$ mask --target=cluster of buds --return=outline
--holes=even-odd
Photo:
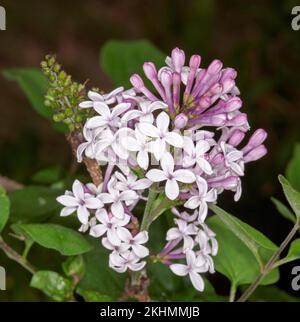
[[[172,272],[180,276],[189,276],[194,287],[201,292],[205,288],[201,274],[214,272],[213,256],[218,253],[218,243],[215,235],[205,223],[210,203],[216,203],[219,195],[225,190],[235,191],[234,200],[239,200],[242,191],[241,179],[244,175],[245,165],[264,156],[267,152],[263,143],[267,135],[261,128],[255,131],[246,144],[242,143],[249,129],[247,114],[240,112],[243,103],[239,97],[239,91],[235,84],[236,72],[233,68],[223,68],[220,60],[215,60],[206,68],[200,68],[201,57],[195,54],[190,58],[189,65],[185,67],[185,53],[176,47],[166,61],[166,65],[158,71],[153,63],[147,62],[143,65],[146,77],[152,82],[154,90],[147,88],[139,75],[135,74],[130,78],[133,88],[126,91],[121,87],[108,94],[102,95],[93,91],[88,92],[89,100],[81,102],[79,106],[82,110],[91,109],[97,114],[87,120],[83,129],[84,142],[77,148],[77,158],[81,163],[83,156],[97,160],[99,164],[107,164],[103,183],[97,187],[91,183],[85,184],[75,181],[72,192],[68,191],[62,196],[58,197],[58,201],[65,206],[60,215],[65,216],[76,212],[81,223],[80,231],[87,232],[96,238],[101,238],[103,246],[111,251],[109,259],[109,267],[119,272],[142,270],[146,263],[145,258],[150,254],[145,244],[148,240],[147,229],[151,222],[161,214],[161,209],[172,208],[175,226],[166,231],[166,246],[154,257],[162,263],[169,266]],[[137,218],[132,210],[140,203],[145,203],[144,218]]]

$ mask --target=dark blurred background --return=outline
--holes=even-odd
[[[225,0],[167,0],[163,1],[137,0],[102,1],[90,0],[83,1],[37,0],[2,0],[0,4],[7,9],[7,31],[0,31],[0,69],[15,67],[38,67],[46,53],[56,53],[67,71],[78,81],[90,80],[89,84],[107,90],[112,89],[112,82],[99,68],[99,50],[106,41],[111,39],[130,40],[143,38],[149,40],[167,54],[175,46],[183,48],[187,54],[200,53],[206,66],[214,58],[220,58],[226,66],[234,67],[238,72],[237,82],[244,102],[244,111],[248,113],[252,128],[262,127],[268,130],[269,136],[266,144],[269,150],[268,155],[260,161],[249,166],[243,183],[244,193],[239,203],[234,203],[230,194],[225,194],[221,201],[223,207],[262,231],[275,242],[279,243],[290,229],[290,224],[279,215],[270,201],[272,195],[283,199],[277,179],[278,173],[284,173],[286,165],[292,154],[294,144],[300,140],[300,89],[300,31],[293,31],[291,27],[291,11],[298,1],[246,0],[241,1]],[[70,150],[62,135],[54,131],[50,123],[35,113],[17,84],[0,77],[0,173],[25,184],[29,183],[33,173],[44,167],[62,163],[67,169],[70,161]],[[281,287],[290,290],[290,265],[282,269]]]

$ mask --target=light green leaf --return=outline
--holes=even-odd
[[[286,176],[288,180],[291,184],[296,190],[300,191],[300,143],[297,143],[294,147],[293,156],[291,160],[289,162],[286,171]]]
[[[283,189],[285,196],[287,199],[291,207],[295,213],[298,218],[300,217],[300,193],[294,189],[291,185],[288,180],[281,175],[278,176],[280,177],[278,177]]]
[[[78,255],[80,256],[71,257],[67,258],[67,259],[62,265],[63,270],[66,276],[72,277],[78,281],[83,277],[85,270],[84,263],[82,255]]]
[[[30,286],[38,289],[45,293],[48,296],[55,301],[60,301],[60,302],[72,299],[73,295],[73,285],[72,281],[52,271],[39,271],[33,275]]]
[[[253,302],[300,302],[300,298],[294,297],[282,290],[275,286],[259,286],[255,291],[248,299],[248,301]]]
[[[219,207],[215,205],[209,206],[225,225],[239,240],[243,242],[246,247],[251,251],[262,268],[266,261],[264,261],[262,257],[267,253],[271,255],[276,251],[278,247],[264,235],[249,225],[243,222],[237,218],[231,215]]]
[[[122,293],[124,291],[125,281],[127,274],[121,274],[117,273],[111,269],[108,265],[109,261],[108,257],[109,251],[103,248],[101,244],[98,239],[92,238],[88,238],[89,242],[94,246],[93,250],[83,255],[85,266],[85,272],[84,276],[80,282],[78,286],[80,289],[90,291],[96,291],[102,294],[110,296],[114,298],[118,298]]]
[[[279,266],[287,263],[293,261],[300,259],[300,239],[295,239],[290,245],[288,253],[286,257],[282,259],[277,262],[277,266]]]
[[[11,202],[11,221],[24,223],[29,222],[40,222],[57,213],[60,207],[56,200],[57,196],[62,192],[60,190],[52,189],[46,187],[40,186],[29,186],[29,187],[11,192],[9,195]]]
[[[86,302],[112,302],[116,300],[113,297],[100,293],[96,291],[90,290],[82,290],[81,288],[77,288],[76,290],[76,294],[77,293],[83,297]]]
[[[278,212],[285,218],[289,220],[294,223],[296,222],[296,218],[294,214],[290,211],[288,207],[283,204],[282,202],[277,199],[273,197],[271,197],[271,200],[274,204]]]
[[[158,68],[164,65],[164,61],[165,57],[159,49],[146,40],[128,41],[121,41],[113,40],[108,42],[101,48],[101,54],[100,61],[102,69],[113,79],[115,86],[124,86],[126,87],[131,86],[129,80],[130,76],[135,73],[142,75],[143,71],[142,67],[144,62],[149,61],[154,62]]]
[[[216,233],[219,246],[218,254],[214,257],[214,261],[216,270],[224,275],[237,287],[240,285],[252,283],[260,273],[261,270],[260,265],[255,255],[247,245],[240,237],[241,234],[245,234],[247,239],[253,238],[253,245],[255,245],[259,254],[261,262],[266,263],[276,249],[276,246],[270,241],[259,232],[239,220],[239,226],[243,229],[237,234],[226,225],[221,219],[221,217],[215,215],[209,218],[207,222],[210,228]],[[275,269],[263,279],[262,284],[265,285],[275,283],[279,277],[278,269]]]
[[[6,194],[6,193],[5,189],[1,186],[0,187],[0,233],[4,228],[7,222],[9,217],[10,207],[10,201]]]
[[[3,76],[7,79],[12,81],[16,81],[20,87],[26,95],[35,111],[42,116],[52,121],[53,119],[53,113],[51,109],[44,104],[44,97],[47,91],[48,84],[47,80],[41,72],[40,70],[32,68],[24,68],[20,69],[14,68],[12,69],[7,69],[2,71]],[[58,130],[63,132],[67,132],[67,127],[63,124],[54,123],[54,127]]]
[[[23,232],[23,234],[45,248],[53,249],[57,251],[66,256],[70,256],[82,254],[90,251],[92,248],[91,244],[80,234],[73,230],[59,225],[53,224],[14,224],[11,228],[15,231]]]

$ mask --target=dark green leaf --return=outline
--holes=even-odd
[[[64,301],[72,299],[73,293],[73,285],[72,281],[52,271],[37,271],[32,278],[30,285],[32,287],[39,289],[52,299],[56,301]]]
[[[294,148],[293,155],[292,159],[289,162],[286,171],[286,176],[288,180],[291,184],[296,190],[300,191],[300,143],[297,143]]]
[[[271,200],[274,204],[278,212],[285,218],[289,220],[294,223],[296,222],[296,218],[294,214],[290,211],[288,207],[283,204],[282,202],[277,199],[273,197],[271,197]]]
[[[46,79],[39,69],[27,68],[19,69],[13,68],[15,69],[8,69],[1,71],[4,77],[9,80],[16,81],[24,92],[31,103],[32,106],[36,112],[49,120],[53,121],[53,113],[51,109],[44,104],[44,97],[47,91],[48,83]],[[59,124],[57,123],[53,125],[58,131],[67,132],[67,127],[63,124]]]
[[[142,67],[144,62],[149,61],[155,63],[157,67],[161,67],[164,63],[165,56],[156,47],[146,40],[130,41],[121,41],[113,40],[108,42],[101,48],[101,53],[100,62],[103,69],[112,79],[116,86],[124,86],[126,87],[131,86],[129,80],[130,76],[135,73],[142,75],[143,71]]]
[[[122,274],[117,273],[111,269],[108,265],[108,259],[109,251],[103,248],[101,244],[98,239],[90,238],[88,239],[94,246],[93,250],[87,253],[83,256],[85,265],[85,274],[83,278],[80,282],[78,286],[83,290],[90,291],[96,291],[103,294],[116,298],[120,296],[124,290],[125,280],[127,275],[126,273]]]
[[[249,298],[248,301],[253,302],[300,302],[300,298],[294,297],[290,295],[286,292],[282,290],[275,286],[259,286],[255,291]]]
[[[44,169],[43,169],[36,173],[34,175],[32,178],[33,181],[38,183],[45,184],[51,184],[56,182],[60,180],[62,171],[62,168],[59,166],[55,166]]]
[[[0,234],[7,222],[9,217],[10,207],[10,201],[6,194],[6,192],[4,188],[0,186]]]
[[[218,254],[214,258],[216,270],[224,275],[236,286],[252,283],[260,273],[260,266],[256,257],[247,245],[243,242],[241,238],[231,230],[228,227],[218,216],[213,216],[208,219],[208,226],[216,233],[219,246]],[[276,246],[265,237],[261,239],[261,234],[253,228],[243,223],[243,228],[242,232],[247,234],[247,238],[249,238],[248,231],[254,237],[253,242],[258,248],[260,257],[262,262],[266,263],[273,253]],[[262,284],[265,285],[275,283],[279,277],[278,269],[275,269],[263,279]],[[259,240],[262,239],[262,244],[257,244],[257,240]],[[268,248],[261,246],[266,244]],[[255,234],[251,233],[255,230]]]
[[[67,256],[78,255],[84,253],[89,252],[92,248],[91,244],[79,233],[73,230],[59,225],[51,224],[14,224],[11,228],[15,230],[22,231],[25,236],[31,239],[43,247],[56,250],[63,255]]]
[[[76,290],[76,294],[77,293],[83,297],[86,302],[112,302],[116,300],[110,296],[100,293],[96,291],[90,290],[82,290],[81,288],[77,288]]]
[[[282,186],[285,196],[287,199],[291,207],[294,211],[297,217],[300,217],[300,193],[293,188],[286,178],[285,178],[281,175],[279,175],[279,180]]]
[[[46,219],[50,216],[56,213],[60,207],[56,200],[57,196],[62,192],[60,190],[52,189],[46,187],[36,186],[31,186],[10,193],[9,195],[11,202],[11,218],[10,218],[12,222],[20,222],[24,223],[29,222],[40,222]]]

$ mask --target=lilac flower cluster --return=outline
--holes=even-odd
[[[64,207],[61,212],[62,217],[76,212],[81,225],[80,231],[84,232],[88,231],[91,236],[102,239],[103,246],[111,251],[109,262],[110,267],[119,272],[142,270],[146,263],[145,258],[149,255],[149,251],[144,245],[148,240],[148,232],[139,226],[139,219],[134,216],[133,211],[137,204],[147,202],[146,209],[157,206],[157,200],[168,203],[174,215],[175,226],[169,229],[166,235],[167,244],[156,257],[160,262],[169,266],[172,272],[180,276],[189,276],[194,287],[201,292],[205,288],[201,274],[207,272],[214,273],[213,256],[217,255],[218,245],[215,235],[205,223],[209,203],[216,203],[219,195],[226,189],[235,192],[234,198],[237,202],[241,195],[241,178],[244,174],[245,164],[263,157],[267,152],[263,143],[267,135],[263,129],[256,130],[245,145],[241,145],[249,129],[246,113],[241,113],[242,102],[239,96],[239,91],[235,84],[236,72],[233,68],[223,68],[221,61],[215,60],[206,68],[200,68],[201,57],[195,54],[190,58],[188,66],[185,65],[185,53],[176,47],[166,61],[167,66],[157,70],[153,63],[147,62],[143,64],[144,73],[153,85],[154,90],[150,90],[139,75],[135,74],[130,78],[133,88],[126,91],[121,87],[108,94],[103,95],[90,91],[88,95],[89,100],[81,103],[79,108],[93,108],[96,115],[87,120],[83,130],[84,142],[78,147],[77,158],[80,163],[83,156],[97,160],[99,164],[107,164],[103,183],[98,188],[92,184],[83,184],[76,180],[73,185],[73,192],[68,191],[57,199]],[[160,199],[152,200],[147,193],[148,190]]]

